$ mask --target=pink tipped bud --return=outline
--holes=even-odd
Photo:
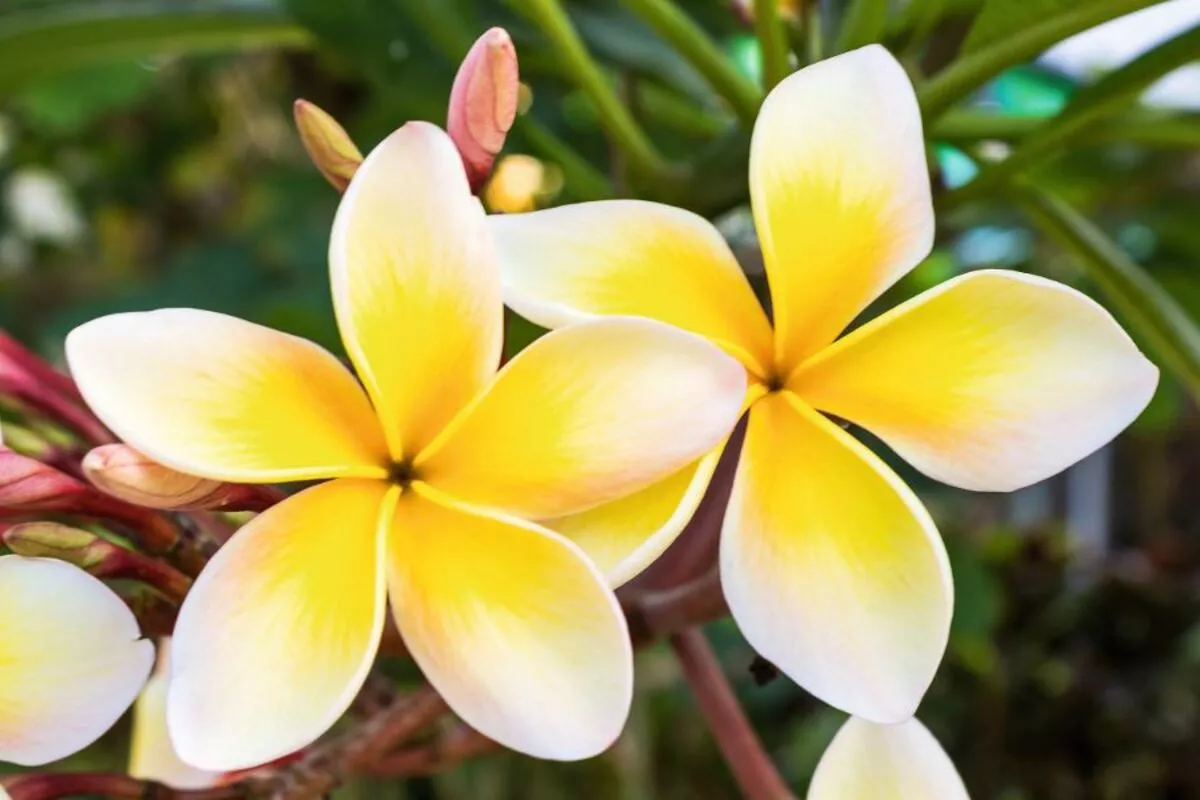
[[[87,478],[94,486],[107,494],[135,505],[162,510],[189,508],[208,508],[217,498],[225,484],[180,472],[155,462],[130,446],[123,444],[110,444],[91,449],[83,459],[82,468]]]
[[[219,482],[180,472],[157,462],[128,445],[118,443],[97,447],[87,453],[82,462],[83,472],[93,485],[108,495],[137,506],[160,510],[262,510],[278,500],[278,493],[270,488]]]
[[[493,164],[515,119],[518,105],[519,75],[517,55],[509,34],[501,28],[491,28],[474,43],[459,69],[450,96],[447,130],[460,152],[473,190],[478,190],[490,175]]]
[[[88,493],[87,486],[49,465],[7,449],[0,449],[0,510],[17,511],[39,511],[62,510],[70,508]]]
[[[314,104],[298,98],[293,105],[294,119],[303,144],[314,164],[331,184],[340,191],[345,191],[363,159],[362,154],[341,125],[330,115]]]

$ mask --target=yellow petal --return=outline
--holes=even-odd
[[[528,347],[508,364],[485,394],[446,430],[446,434],[416,461],[418,474],[425,481],[464,500],[529,518],[550,518],[578,512],[636,492],[676,472],[714,448],[735,424],[747,384],[741,365],[699,336],[647,319],[608,318],[553,331]]]
[[[170,740],[167,727],[167,698],[170,638],[165,638],[159,641],[158,666],[135,702],[129,771],[130,776],[144,780],[152,780],[176,789],[200,789],[215,785],[221,777],[221,773],[201,770],[184,763],[175,752]]]
[[[311,342],[222,314],[190,309],[169,309],[149,312],[116,314],[88,322],[68,334],[66,350],[71,369],[83,395],[96,414],[123,439],[154,460],[184,472],[217,480],[241,482],[291,481],[343,476],[384,477],[387,452],[368,400],[350,373],[330,354]]]
[[[881,46],[873,45],[808,66],[781,82],[766,99],[754,128],[750,160],[750,184],[753,209],[772,294],[779,361],[784,372],[830,342],[872,300],[925,257],[932,246],[934,223],[919,107],[904,69]]]
[[[411,458],[470,400],[482,390],[497,368],[502,344],[502,301],[499,272],[483,209],[471,194],[460,156],[447,135],[431,124],[414,122],[396,131],[372,151],[357,171],[338,209],[330,244],[331,278],[335,309],[345,345],[381,417],[394,459]]]
[[[134,700],[150,672],[155,654],[151,642],[140,639],[137,621],[122,600],[98,579],[62,561],[9,555],[0,557],[0,708],[0,761],[34,766],[61,759],[91,744],[113,725]]]
[[[880,725],[852,717],[841,728],[822,757],[815,773],[807,796],[808,800],[962,800],[969,800],[966,789],[951,760],[931,733],[915,718],[895,725]]]
[[[364,681],[376,653],[386,612],[383,555],[395,494],[383,481],[338,480],[307,489],[265,512],[237,532],[208,565],[185,600],[176,626],[168,700],[168,724],[176,750],[184,761],[204,770],[229,771],[260,765],[304,747],[326,731],[344,713]]]
[[[719,447],[700,460],[636,493],[573,515],[542,521],[545,526],[561,534],[579,546],[599,568],[614,588],[633,578],[657,559],[676,538],[691,519],[705,493],[723,448]]]
[[[992,491],[1017,489],[1053,475],[1104,445],[1138,416],[1154,394],[1158,373],[1106,310],[1079,292],[1052,281],[1012,272],[979,271],[957,278],[923,294],[851,333],[803,366],[788,384],[812,405],[868,428],[919,470],[943,482],[970,489]]]
[[[839,427],[784,392],[768,396],[753,407],[721,539],[721,580],[733,616],[750,644],[805,689],[833,706],[877,722],[895,722],[911,716],[932,679],[946,647],[952,608],[952,589],[948,562],[938,533],[920,502],[884,464]]]
[[[632,688],[632,652],[623,614],[601,574],[580,550],[555,534],[530,523],[472,511],[416,483],[417,493],[405,493],[398,504],[389,561],[389,581],[393,612],[408,649],[432,685],[466,723],[509,748],[541,758],[565,760],[585,759],[606,749],[620,733],[630,708]]]
[[[506,302],[519,314],[546,328],[554,328],[598,316],[617,315],[646,316],[709,338],[760,375],[772,360],[771,327],[745,276],[721,234],[704,218],[674,207],[637,200],[614,200],[570,205],[532,213],[489,217],[500,259]]]

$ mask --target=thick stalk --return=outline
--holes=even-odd
[[[722,753],[744,796],[749,800],[784,800],[793,796],[764,750],[735,696],[710,646],[699,628],[692,628],[670,635],[669,641],[694,696]]]

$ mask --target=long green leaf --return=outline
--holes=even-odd
[[[1018,201],[1032,221],[1046,233],[1076,255],[1092,279],[1134,332],[1142,338],[1161,364],[1175,374],[1194,397],[1200,400],[1200,328],[1176,302],[1143,268],[1130,258],[1096,226],[1068,204],[1042,189],[1027,184],[1020,187],[1016,195]]]
[[[110,60],[134,58],[160,54],[205,52],[256,47],[305,45],[309,36],[292,23],[274,0],[56,0],[52,2],[11,4],[0,12],[0,94],[6,94],[37,78]]]
[[[1086,141],[1127,142],[1157,147],[1200,148],[1200,114],[1139,109],[1104,119],[1086,131]],[[951,112],[940,118],[929,130],[929,139],[959,145],[972,145],[984,140],[995,140],[1018,142],[1039,134],[1049,123],[1044,117],[1019,117],[989,112],[963,110]]]
[[[1112,72],[1081,91],[1062,112],[1030,136],[1004,160],[986,169],[967,185],[942,197],[941,208],[949,208],[986,195],[989,190],[1041,160],[1062,151],[1069,142],[1105,118],[1124,109],[1135,101],[1144,90],[1168,73],[1195,60],[1200,50],[1200,25],[1197,25]]]
[[[888,0],[853,0],[848,7],[841,26],[836,45],[837,52],[845,52],[880,40],[887,26],[889,6]]]
[[[961,47],[960,55],[966,55],[1001,41],[1042,20],[1087,4],[1088,0],[1024,0],[985,0],[971,27]]]
[[[1003,37],[964,55],[920,88],[919,96],[926,121],[931,121],[992,78],[1011,67],[1031,60],[1059,41],[1111,19],[1155,4],[1158,0],[1080,0],[1071,3],[1058,13],[1043,17]]]

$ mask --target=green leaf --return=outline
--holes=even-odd
[[[295,46],[308,44],[308,36],[289,20],[274,0],[75,0],[52,0],[48,2],[7,4],[0,14],[0,94],[7,94],[35,79],[105,62],[156,55],[207,52],[256,47]]]
[[[836,45],[836,52],[845,52],[880,40],[887,25],[889,5],[889,0],[854,0],[849,6],[843,19]]]
[[[959,54],[966,55],[997,43],[1049,17],[1062,14],[1087,4],[1086,0],[1003,0],[986,0],[970,29]]]
[[[1042,189],[1026,184],[1018,188],[1017,199],[1031,220],[1047,234],[1076,255],[1092,279],[1134,332],[1140,336],[1152,350],[1158,362],[1175,374],[1194,397],[1200,400],[1200,328],[1165,290],[1138,264],[1130,258],[1096,226],[1064,201]]]
[[[946,208],[986,195],[987,191],[1039,161],[1060,152],[1074,139],[1100,121],[1124,109],[1136,101],[1143,91],[1163,76],[1194,60],[1200,51],[1200,24],[1147,52],[1080,91],[1062,112],[1029,137],[1004,160],[985,170],[973,182],[943,197],[941,207]]]
[[[995,26],[988,24],[979,35],[979,43],[921,87],[918,93],[926,120],[931,121],[994,77],[1009,68],[1033,59],[1057,42],[1114,18],[1155,4],[1155,0],[1000,0],[989,0],[976,21],[976,27],[991,18],[999,18],[1001,7],[1018,6],[1041,7],[1041,13],[1016,27],[996,22]]]

